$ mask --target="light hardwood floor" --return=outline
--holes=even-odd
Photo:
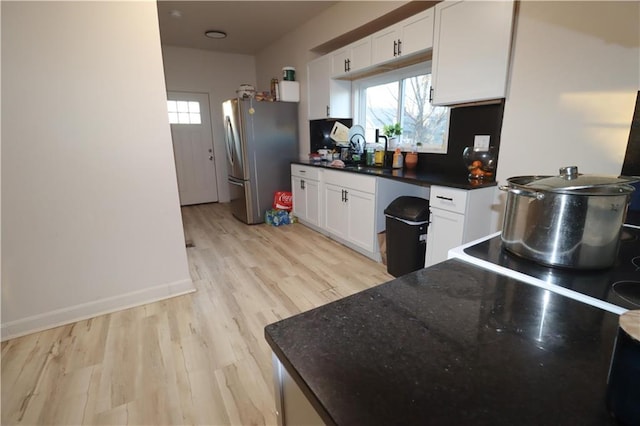
[[[276,423],[270,352],[263,333],[265,325],[390,280],[384,265],[376,263],[299,224],[277,227],[262,225],[246,226],[232,217],[226,204],[209,204],[182,208],[185,236],[194,246],[187,249],[191,275],[197,289],[195,293],[106,315],[7,341],[2,343],[1,393],[2,425],[72,424],[147,425],[173,424],[224,425],[271,425]]]

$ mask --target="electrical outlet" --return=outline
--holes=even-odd
[[[488,135],[475,135],[474,140],[474,150],[479,151],[486,151],[489,149],[490,143],[490,136]]]

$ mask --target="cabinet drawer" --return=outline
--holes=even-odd
[[[457,213],[465,214],[468,192],[465,190],[445,187],[433,186],[432,185],[430,195],[430,207],[436,208]]]
[[[338,171],[325,170],[324,182],[336,185],[344,188],[348,188],[372,194],[374,194],[376,189],[376,178],[372,176],[366,176],[355,173]]]
[[[291,164],[291,175],[309,179],[316,180],[316,181],[320,180],[320,176],[321,170],[315,167],[306,166],[295,164]]]

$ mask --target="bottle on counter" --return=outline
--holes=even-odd
[[[398,169],[403,168],[403,161],[404,159],[402,154],[400,148],[396,148],[396,149],[393,155],[392,168]]]
[[[372,166],[375,164],[374,153],[375,152],[372,148],[368,148],[366,152],[366,165],[368,166]]]
[[[404,160],[406,168],[409,170],[412,170],[416,168],[418,160],[418,156],[417,151],[414,147],[412,151],[407,153]]]

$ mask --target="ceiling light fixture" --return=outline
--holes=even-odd
[[[227,36],[226,32],[217,30],[210,30],[205,32],[205,36],[209,38],[216,39],[223,39],[227,37]]]

